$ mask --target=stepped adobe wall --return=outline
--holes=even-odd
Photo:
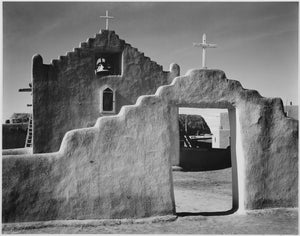
[[[123,106],[118,115],[99,118],[94,127],[74,130],[67,132],[63,139],[59,152],[53,153],[3,157],[3,192],[2,213],[4,222],[35,221],[60,219],[125,218],[134,218],[175,213],[175,206],[172,182],[171,162],[179,158],[179,142],[178,107],[228,108],[232,133],[232,142],[233,204],[240,210],[247,210],[272,207],[295,207],[298,203],[298,122],[284,115],[282,101],[277,98],[264,98],[256,91],[244,89],[238,81],[228,80],[223,71],[211,70],[192,70],[186,76],[176,77],[170,85],[161,86],[154,95],[141,96],[134,105]]]
[[[51,64],[44,64],[41,56],[37,55],[33,57],[32,71],[33,75],[33,125],[34,135],[33,152],[37,153],[54,152],[58,150],[64,135],[67,131],[78,128],[90,127],[94,125],[98,117],[105,115],[100,113],[100,91],[105,85],[115,91],[115,114],[117,114],[123,105],[134,104],[139,96],[146,94],[153,94],[159,86],[170,83],[172,79],[179,75],[179,66],[175,64],[171,64],[170,71],[163,71],[163,68],[132,46],[119,38],[114,31],[101,30],[101,33],[83,43],[77,48],[58,59],[52,60]],[[118,75],[105,75],[100,76],[95,73],[98,53],[116,53],[121,55],[121,73]]]

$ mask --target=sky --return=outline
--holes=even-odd
[[[217,48],[208,49],[206,55],[207,68],[224,70],[228,79],[239,80],[244,88],[258,90],[261,95],[267,97],[280,97],[284,104],[291,101],[298,105],[298,2],[154,2],[23,2],[3,2],[3,112],[2,121],[9,118],[14,112],[31,112],[26,105],[32,102],[30,93],[20,93],[17,89],[27,87],[31,79],[31,68],[32,56],[37,53],[42,56],[45,64],[50,64],[52,59],[56,59],[77,47],[105,27],[105,20],[101,19],[99,15],[105,15],[105,9],[115,18],[109,22],[109,30],[114,30],[121,38],[135,47],[168,70],[170,64],[174,62],[180,65],[182,76],[190,69],[201,69],[202,49],[193,47],[193,42],[201,42],[203,33],[207,34],[207,42],[217,44]]]

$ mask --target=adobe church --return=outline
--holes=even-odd
[[[33,82],[33,153],[39,153],[54,152],[58,151],[63,137],[67,131],[74,129],[90,127],[94,125],[97,119],[102,116],[113,115],[118,114],[122,106],[127,105],[134,104],[139,96],[155,93],[158,87],[162,85],[169,84],[180,72],[180,67],[176,64],[171,64],[170,71],[163,71],[162,67],[139,51],[123,40],[113,31],[106,30],[102,30],[94,38],[90,38],[85,42],[81,43],[79,48],[75,48],[73,52],[69,52],[66,56],[62,56],[57,60],[52,60],[51,65],[43,64],[43,58],[39,55],[34,55],[32,64]]]

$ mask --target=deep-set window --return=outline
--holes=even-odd
[[[107,88],[103,91],[103,111],[113,111],[113,91],[111,89]]]
[[[114,90],[107,86],[104,86],[100,91],[100,113],[115,113],[115,90]]]

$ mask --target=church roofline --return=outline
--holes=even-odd
[[[151,60],[151,58],[147,56],[142,52],[138,49],[134,47],[130,44],[128,43],[124,40],[120,38],[118,34],[116,34],[114,30],[111,30],[101,29],[99,33],[98,33],[93,37],[88,38],[85,42],[83,42],[79,43],[79,47],[73,48],[73,51],[66,52],[66,54],[65,55],[61,55],[58,59],[52,59],[51,64],[56,67],[63,63],[64,64],[69,60],[81,53],[82,50],[93,49],[92,45],[96,39],[106,34],[115,35],[120,42],[124,45],[124,49],[126,46],[130,47],[135,50],[140,54],[147,60],[149,60],[156,65],[161,67],[161,70],[164,71],[163,66],[159,64],[155,61]]]

